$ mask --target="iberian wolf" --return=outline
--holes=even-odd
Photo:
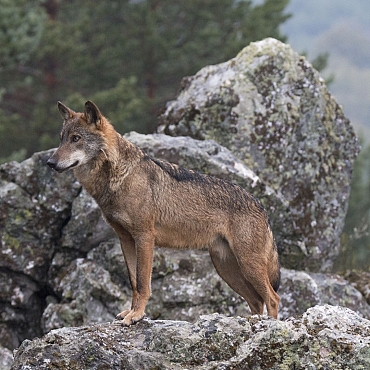
[[[133,293],[131,308],[118,314],[117,318],[123,319],[124,325],[132,325],[143,318],[145,308],[151,293],[151,278],[154,246],[170,248],[202,248],[207,246],[213,263],[218,273],[230,287],[247,301],[253,314],[262,314],[265,303],[269,315],[277,319],[280,299],[276,292],[280,281],[280,271],[277,249],[265,210],[258,200],[240,187],[229,182],[182,168],[174,164],[149,157],[141,149],[119,135],[93,102],[87,101],[83,113],[77,113],[58,101],[58,107],[64,121],[60,137],[60,145],[46,163],[58,173],[73,169],[77,179],[93,197],[101,209],[104,217],[118,235],[128,270]]]

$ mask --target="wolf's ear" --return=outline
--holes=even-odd
[[[67,120],[73,116],[75,112],[73,111],[69,108],[59,101],[58,100],[57,104],[59,111],[61,115],[64,120]]]
[[[103,121],[102,120],[102,115],[100,111],[96,105],[91,101],[87,101],[85,104],[85,109],[84,114],[86,118],[87,123],[90,124],[95,124],[97,129],[101,130]]]

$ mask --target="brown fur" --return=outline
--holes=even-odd
[[[86,102],[84,113],[76,113],[58,102],[59,110],[64,119],[60,146],[47,163],[59,173],[73,168],[76,177],[97,202],[106,220],[117,233],[129,272],[133,293],[131,309],[120,313],[118,317],[123,319],[124,325],[130,325],[142,319],[145,307],[150,296],[151,275],[154,245],[171,248],[201,248],[207,245],[216,270],[229,286],[247,301],[253,314],[262,314],[265,302],[269,316],[277,318],[280,297],[275,293],[279,285],[280,273],[277,250],[265,210],[259,201],[240,187],[229,182],[183,169],[179,166],[151,158],[116,132],[113,127],[92,102]]]

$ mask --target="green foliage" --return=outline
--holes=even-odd
[[[33,50],[38,46],[43,28],[43,22],[45,15],[43,8],[40,7],[41,1],[37,0],[1,0],[0,23],[0,71],[7,71],[19,64],[25,63],[29,58]]]
[[[121,79],[115,87],[106,90],[100,91],[91,96],[90,99],[96,103],[101,111],[106,112],[110,112],[109,117],[110,122],[113,124],[118,132],[122,132],[136,130],[145,131],[146,127],[144,126],[139,126],[139,122],[144,122],[148,114],[147,110],[148,106],[145,101],[140,95],[140,90],[137,85],[137,79],[134,77],[126,79]],[[76,109],[75,111],[82,110],[87,99],[77,92],[68,96],[67,100],[65,101],[66,105]]]
[[[253,6],[251,1],[223,0],[151,0],[133,1],[103,0],[99,1],[85,0],[67,1],[43,0],[1,0],[4,4],[0,17],[0,37],[6,37],[7,48],[2,51],[0,77],[4,94],[0,104],[3,115],[2,134],[0,138],[0,157],[7,157],[25,147],[28,156],[36,151],[57,145],[61,119],[55,105],[58,100],[68,103],[77,110],[81,110],[85,99],[94,100],[121,133],[131,130],[150,133],[155,127],[157,114],[167,101],[174,98],[184,76],[193,74],[206,65],[218,63],[234,57],[240,50],[251,42],[268,36],[285,40],[278,27],[289,17],[283,12],[289,0],[265,0],[261,5]],[[15,135],[16,140],[8,140]]]
[[[369,195],[370,191],[370,145],[360,152],[354,164],[353,177],[351,187],[351,192],[349,200],[349,205],[345,221],[345,225],[341,240],[341,244],[342,250],[341,254],[336,262],[336,269],[343,272],[347,269],[351,269],[358,268],[370,271],[370,199]]]
[[[328,65],[329,53],[326,52],[326,53],[319,54],[312,62],[313,67],[318,71],[321,72],[326,69]],[[328,87],[334,80],[334,74],[330,74],[329,76],[325,78],[325,82]]]
[[[18,114],[5,115],[2,109],[0,109],[0,134],[2,149],[3,153],[10,153],[6,156],[0,155],[0,164],[13,160],[17,160],[17,161],[25,159],[26,153],[25,149],[22,148],[23,143],[19,135],[20,129],[22,125],[22,122]],[[15,147],[21,148],[22,149],[14,150]]]

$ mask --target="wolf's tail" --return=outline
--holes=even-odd
[[[273,288],[276,293],[279,289],[281,277],[280,266],[280,265],[277,247],[274,239],[272,242],[273,244],[271,250],[269,269],[269,278],[271,285]]]

